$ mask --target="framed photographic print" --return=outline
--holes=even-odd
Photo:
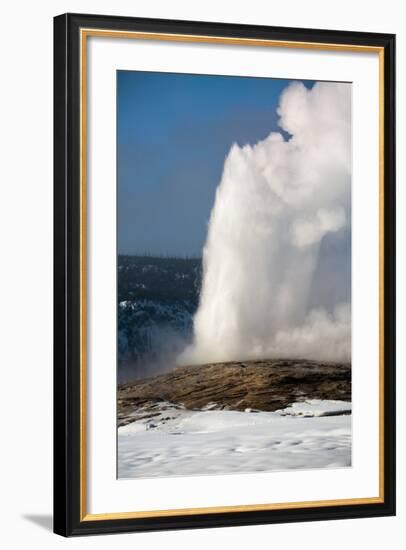
[[[208,527],[394,515],[395,511],[395,36],[382,34],[67,14],[54,18],[55,200],[54,457],[54,532],[65,536],[148,530]]]

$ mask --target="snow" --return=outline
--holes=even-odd
[[[282,415],[299,416],[311,417],[332,416],[342,414],[350,414],[352,409],[351,403],[341,401],[329,400],[331,401],[321,400],[312,400],[308,401],[295,403],[291,406],[278,412]]]
[[[215,410],[211,408],[200,411],[187,410],[168,403],[160,403],[153,417],[139,419],[118,429],[118,478],[157,477],[188,475],[204,475],[299,469],[351,467],[351,404],[338,401],[309,400],[276,412]]]

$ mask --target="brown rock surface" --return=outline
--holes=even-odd
[[[168,373],[122,385],[118,389],[118,425],[125,424],[137,409],[141,408],[149,416],[154,416],[154,405],[158,402],[166,401],[183,406],[188,409],[200,409],[212,404],[214,408],[224,408],[234,410],[256,409],[266,411],[274,411],[288,406],[292,403],[309,399],[351,400],[351,364],[301,360],[287,360],[256,360],[178,367]]]

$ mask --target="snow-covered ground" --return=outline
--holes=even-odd
[[[297,469],[349,467],[351,463],[351,404],[339,401],[309,400],[275,412],[256,411],[248,409],[244,412],[216,409],[214,404],[201,411],[192,411],[167,403],[158,404],[153,418],[149,416],[150,411],[145,411],[146,416],[118,429],[118,478],[157,477],[188,475],[203,475]],[[142,417],[142,411],[137,410],[137,414]]]

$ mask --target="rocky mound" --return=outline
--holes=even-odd
[[[194,366],[178,367],[171,372],[119,386],[118,391],[118,425],[126,424],[130,418],[134,421],[134,413],[141,408],[145,411],[164,401],[191,409],[212,408],[238,410],[253,409],[265,411],[274,411],[308,399],[321,399],[351,401],[351,364],[301,360],[253,360],[248,361],[209,364]]]

